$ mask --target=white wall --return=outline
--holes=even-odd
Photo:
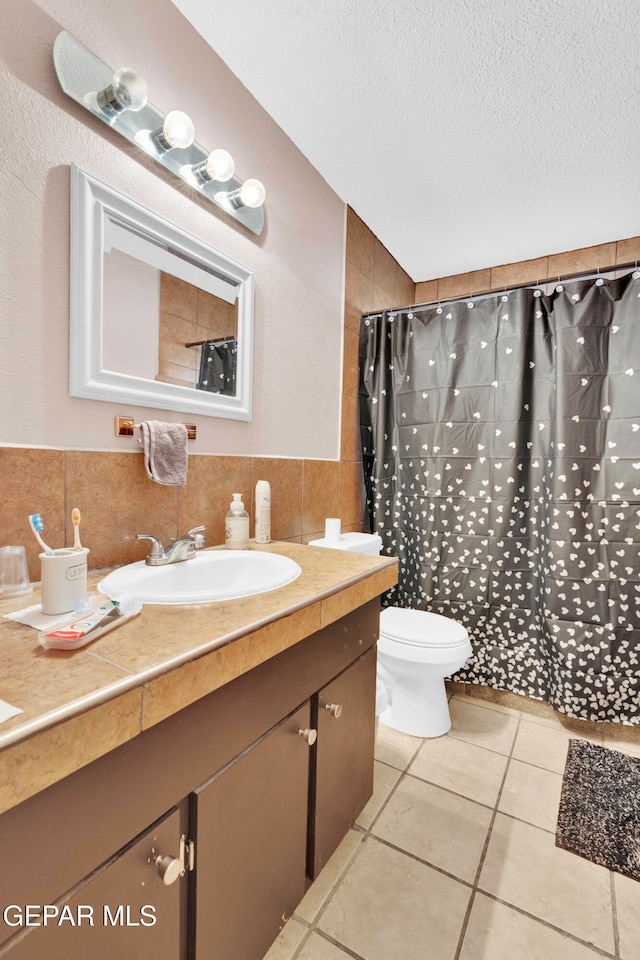
[[[69,163],[74,163],[256,271],[254,417],[250,423],[189,415],[197,423],[198,438],[190,449],[195,453],[244,454],[334,459],[338,457],[341,375],[345,205],[168,0],[4,0],[1,40],[4,124],[0,168],[2,180],[0,230],[0,443],[119,450],[132,449],[136,441],[113,437],[113,415],[180,420],[180,414],[68,397],[69,221]],[[239,177],[257,176],[267,186],[266,229],[258,238],[190,191],[149,158],[62,93],[52,63],[52,44],[63,28],[74,35],[102,60],[115,68],[129,65],[146,77],[151,101],[164,111],[183,108],[195,121],[197,141],[208,147],[223,146],[234,155]]]

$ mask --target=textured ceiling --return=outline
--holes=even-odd
[[[640,234],[640,8],[636,0],[324,0],[314,3],[296,0],[172,0],[334,189],[362,218],[416,282]]]

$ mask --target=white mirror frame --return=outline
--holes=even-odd
[[[71,396],[240,420],[251,420],[253,341],[253,272],[88,174],[73,163],[71,172],[70,339],[69,391]],[[221,395],[107,370],[103,366],[103,257],[105,216],[114,219],[153,244],[171,248],[205,271],[213,272],[232,286],[237,294],[238,346],[235,396]]]

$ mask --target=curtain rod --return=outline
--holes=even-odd
[[[459,302],[470,301],[477,302],[491,297],[506,296],[520,289],[534,289],[543,292],[543,288],[556,287],[566,282],[589,279],[609,279],[619,271],[633,268],[638,269],[638,260],[632,262],[599,269],[595,272],[590,271],[566,275],[555,279],[548,279],[531,284],[524,284],[476,295],[472,294],[441,300],[435,300],[399,307],[395,307],[368,313],[362,315],[362,319],[369,320],[379,318],[385,313],[401,313],[439,304],[454,304]]]
[[[214,339],[212,338],[206,340],[202,340],[193,342],[189,342],[185,343],[185,347],[187,348],[200,345],[213,344],[231,342],[236,338],[232,336],[228,336]]]

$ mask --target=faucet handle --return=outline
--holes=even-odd
[[[155,537],[151,535],[141,534],[137,534],[137,540],[143,540],[145,539],[153,541],[147,557],[161,557],[164,553],[163,547],[160,541]]]
[[[188,532],[187,536],[191,538],[195,545],[196,549],[202,548],[207,541],[207,539],[200,531],[206,530],[204,525],[199,525]]]

